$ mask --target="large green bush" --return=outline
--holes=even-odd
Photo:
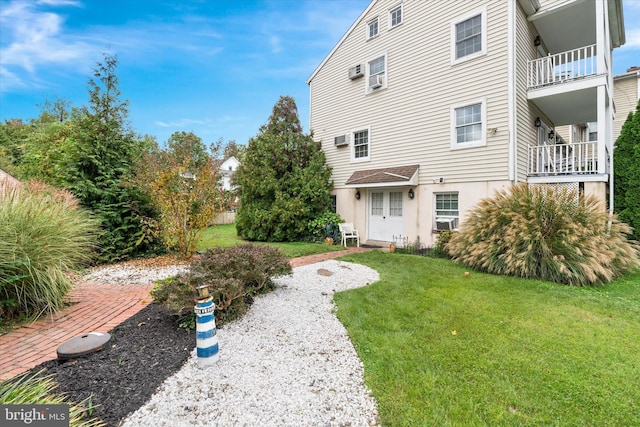
[[[41,184],[32,184],[26,187],[13,189],[0,196],[0,318],[6,319],[55,312],[63,307],[63,299],[73,284],[69,273],[77,271],[92,257],[98,229],[97,222],[87,211],[79,207],[77,201],[68,191],[55,189]]]
[[[195,261],[190,266],[189,272],[159,282],[152,292],[155,302],[163,304],[181,316],[193,317],[194,300],[197,287],[207,285],[215,306],[217,324],[226,323],[244,314],[254,295],[270,291],[274,288],[271,278],[291,274],[292,270],[288,260],[279,249],[260,245],[245,244],[231,247],[217,247],[207,250]]]
[[[586,285],[607,282],[639,266],[638,249],[625,238],[631,230],[629,226],[610,216],[601,203],[593,196],[578,196],[577,192],[545,186],[531,186],[520,184],[499,192],[493,197],[482,200],[469,214],[462,225],[459,233],[454,234],[446,248],[454,260],[475,269],[492,273],[547,280],[574,285]]]
[[[634,228],[631,238],[640,241],[640,99],[637,104],[635,112],[629,114],[616,141],[614,169],[614,193],[615,199],[614,208],[620,219]]]
[[[274,107],[268,123],[261,127],[258,135],[250,140],[242,163],[234,176],[240,192],[240,201],[236,217],[236,226],[239,236],[245,239],[256,241],[298,241],[307,237],[307,223],[331,208],[330,192],[333,186],[331,179],[331,168],[325,163],[325,156],[319,144],[313,140],[312,136],[302,132],[302,127],[299,121],[295,101],[290,96],[281,97]]]

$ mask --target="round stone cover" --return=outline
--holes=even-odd
[[[110,333],[90,332],[75,337],[68,340],[59,345],[57,349],[58,358],[63,359],[68,359],[77,357],[101,350],[111,337]]]

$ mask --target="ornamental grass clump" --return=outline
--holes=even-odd
[[[0,319],[14,319],[22,316],[31,317],[58,311],[64,306],[64,298],[73,285],[70,273],[78,272],[83,265],[91,260],[99,228],[98,223],[89,212],[79,207],[77,201],[68,191],[57,189],[38,183],[15,188],[4,192],[0,200]]]
[[[92,402],[90,397],[77,404],[69,401],[65,395],[56,392],[57,385],[53,380],[53,376],[42,376],[43,370],[33,374],[26,373],[11,379],[0,382],[0,404],[5,405],[69,405],[69,418],[67,422],[69,427],[100,427],[106,424],[100,420],[95,418],[91,418],[91,414],[93,410]],[[25,421],[24,424],[31,424]],[[37,421],[34,425],[38,425]]]
[[[632,231],[629,226],[619,221],[616,216],[610,216],[602,204],[594,196],[580,195],[575,191],[547,186],[530,186],[526,184],[520,184],[499,192],[493,197],[482,200],[469,214],[459,230],[445,247],[454,260],[474,269],[491,273],[547,280],[572,285],[591,285],[610,281],[614,278],[639,267],[638,246],[625,237]]]

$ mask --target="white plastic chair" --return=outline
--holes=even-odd
[[[341,243],[346,249],[348,239],[355,239],[358,248],[360,244],[358,231],[354,229],[353,223],[339,223],[339,229],[341,233]]]

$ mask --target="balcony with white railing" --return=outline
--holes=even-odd
[[[551,85],[554,85],[590,76],[595,76],[598,72],[598,64],[596,52],[596,44],[576,49],[559,53],[547,55],[548,56],[528,61],[527,83],[528,89],[534,89]]]
[[[589,142],[584,142],[564,144],[553,144],[533,146],[529,146],[528,155],[528,176],[577,175],[598,174],[597,161],[598,155],[597,148],[598,144],[596,140]]]

